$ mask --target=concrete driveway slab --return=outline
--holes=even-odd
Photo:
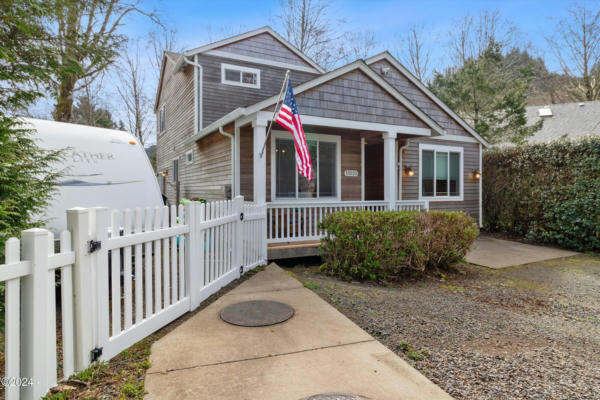
[[[272,263],[267,268],[216,301],[158,341],[153,345],[150,359],[152,366],[147,375],[145,384],[148,399],[298,399],[321,393],[347,393],[365,396],[374,400],[428,399],[450,399],[451,397],[314,293]],[[249,328],[227,324],[219,318],[219,311],[227,305],[246,300],[273,300],[287,303],[295,309],[295,316],[284,323],[267,327]]]
[[[510,266],[520,265],[557,258],[568,257],[579,254],[579,253],[571,251],[541,246],[532,245],[506,240],[498,239],[487,236],[480,236],[476,240],[471,249],[466,256],[466,261],[473,264],[484,266],[491,268],[502,268]]]

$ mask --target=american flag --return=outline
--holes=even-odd
[[[312,165],[310,156],[297,105],[293,91],[291,82],[289,79],[284,100],[279,111],[276,118],[276,122],[287,130],[293,134],[296,152],[296,162],[299,173],[311,182],[313,177],[312,169]]]

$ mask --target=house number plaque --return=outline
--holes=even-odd
[[[345,170],[344,172],[344,176],[349,177],[357,177],[359,175],[357,170]]]

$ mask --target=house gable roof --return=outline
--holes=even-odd
[[[564,137],[572,140],[584,136],[593,135],[600,136],[600,101],[586,101],[584,102],[553,104],[546,106],[530,106],[526,107],[526,116],[528,124],[532,125],[536,123],[541,119],[543,120],[542,128],[526,140],[530,143],[542,143],[560,139]],[[542,110],[545,111],[546,116],[540,116]]]
[[[365,60],[366,64],[371,65],[376,62],[385,59],[405,77],[428,97],[432,101],[438,106],[479,142],[486,147],[489,147],[488,142],[479,135],[472,127],[453,111],[443,102],[417,78],[393,56],[387,51],[381,53]]]
[[[156,112],[158,108],[160,100],[160,95],[161,95],[166,66],[168,62],[176,63],[177,59],[181,56],[179,53],[164,51],[161,63],[161,67],[160,71],[159,80],[155,97],[154,110]]]
[[[230,48],[235,45],[235,43],[262,35],[268,35],[281,44],[292,53],[311,67],[318,73],[324,73],[325,71],[315,62],[299,50],[270,27],[265,25],[264,27],[241,34],[202,46],[184,52],[183,56],[187,57],[220,49]]]
[[[421,109],[414,104],[378,74],[374,71],[362,60],[358,60],[342,67],[319,76],[311,80],[294,87],[294,94],[300,98],[301,94],[353,71],[360,71],[372,80],[388,94],[424,123],[429,128],[441,135],[445,134],[443,128]],[[236,109],[208,126],[188,139],[188,141],[195,141],[209,134],[219,128],[241,117],[250,115],[256,113],[276,104],[280,95],[275,95],[248,107]]]

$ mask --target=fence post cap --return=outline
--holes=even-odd
[[[41,228],[32,228],[22,231],[22,235],[30,235],[37,236],[46,235],[49,231],[45,229]]]
[[[67,209],[67,213],[70,214],[78,214],[83,213],[88,211],[88,209],[87,208],[79,207],[75,207]]]

